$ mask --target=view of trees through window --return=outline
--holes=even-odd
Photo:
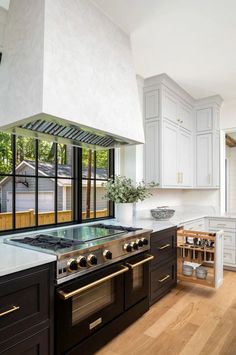
[[[25,137],[16,136],[0,132],[0,231],[6,230],[71,222],[79,222],[83,220],[106,217],[112,215],[112,204],[104,199],[104,189],[101,184],[113,175],[113,151],[94,151],[83,148],[75,148],[62,144]],[[73,157],[77,150],[81,152],[77,156],[75,163]],[[74,174],[76,169],[80,170],[83,174]],[[80,181],[74,176],[83,176]],[[79,191],[76,197],[74,191]],[[80,211],[75,215],[74,210]],[[77,203],[77,209],[74,208]]]

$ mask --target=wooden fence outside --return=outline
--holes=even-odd
[[[30,227],[35,225],[35,215],[34,210],[24,211],[16,212],[16,228],[21,228]],[[55,223],[55,212],[40,212],[38,215],[38,225],[47,225]],[[11,211],[6,213],[0,213],[0,230],[8,230],[12,229],[12,215]],[[58,214],[58,223],[67,222],[72,220],[72,210],[67,210],[65,211],[58,211],[57,216]],[[105,210],[96,211],[96,215],[99,219],[99,217],[104,217],[108,216],[108,209],[103,209]],[[90,218],[94,218],[94,213],[92,210],[90,213]],[[82,212],[82,218],[85,219],[86,217],[86,212]]]

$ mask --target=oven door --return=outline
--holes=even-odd
[[[133,257],[127,260],[126,264],[129,268],[129,272],[125,273],[125,308],[127,309],[135,305],[135,304],[148,297],[149,293],[149,263],[154,257],[145,253],[135,257]]]
[[[65,284],[56,289],[56,295],[55,324],[57,354],[63,354],[65,351],[79,343],[102,326],[116,317],[124,311],[124,274],[129,271],[129,268],[119,263],[76,279]]]

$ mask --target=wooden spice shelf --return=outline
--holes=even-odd
[[[178,250],[177,259],[177,279],[180,281],[196,284],[203,285],[208,287],[217,288],[222,284],[223,280],[223,271],[222,248],[222,244],[223,236],[220,232],[214,233],[180,229],[177,233],[177,246]],[[200,279],[196,277],[196,272],[197,271],[193,270],[193,276],[188,276],[184,275],[182,270],[185,262],[195,263],[199,264],[207,270],[207,275],[206,279]],[[192,244],[194,238],[208,241],[210,245],[210,242],[214,242],[214,244],[211,248],[205,245],[203,247]],[[208,244],[207,242],[202,244]],[[191,243],[188,242],[191,240]]]
[[[206,248],[197,247],[187,246],[181,245],[177,245],[177,248],[190,250],[195,251],[201,252],[204,253],[213,253],[214,255],[215,251],[214,248],[208,248],[210,249]]]
[[[178,280],[181,281],[188,282],[196,284],[203,285],[210,287],[215,287],[214,281],[214,277],[211,277],[211,279],[208,275],[206,279],[199,279],[195,277],[197,276],[187,276],[178,273],[177,276]]]

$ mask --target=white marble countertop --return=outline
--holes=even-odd
[[[6,275],[13,273],[31,268],[45,264],[53,262],[56,260],[55,256],[18,247],[13,246],[0,243],[0,277]]]
[[[132,220],[120,221],[113,219],[104,220],[100,223],[119,225],[138,227],[151,230],[155,232],[161,231],[173,227],[177,227],[181,226],[185,223],[206,217],[211,218],[231,218],[236,219],[236,214],[224,214],[216,213],[210,210],[188,208],[176,212],[175,216],[168,221],[157,221],[152,218],[149,210],[138,211]],[[10,235],[0,238],[0,277],[9,274],[56,261],[56,256],[44,253],[5,244],[2,243],[3,239],[12,235]],[[50,229],[46,229],[42,231],[45,232],[50,231]],[[99,221],[93,222],[93,224],[99,223]],[[24,235],[32,233],[33,232],[24,233]],[[91,224],[90,222],[85,225]],[[70,228],[69,226],[65,228]]]

